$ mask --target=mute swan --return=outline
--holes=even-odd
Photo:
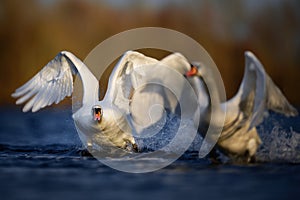
[[[116,146],[123,149],[136,150],[138,149],[136,142],[132,134],[132,128],[129,124],[128,120],[129,106],[131,95],[131,90],[133,89],[134,83],[138,77],[134,77],[132,71],[137,67],[143,65],[154,64],[158,62],[157,60],[146,56],[140,53],[132,51],[126,52],[115,67],[109,79],[108,88],[103,100],[99,102],[99,88],[98,81],[85,64],[73,54],[67,51],[62,51],[31,79],[12,94],[12,97],[17,98],[16,104],[24,104],[23,112],[31,111],[35,112],[54,103],[58,103],[67,96],[71,96],[73,89],[73,79],[72,74],[80,76],[83,86],[83,92],[82,107],[72,115],[81,139],[84,143],[85,147],[102,144],[110,146]],[[135,114],[139,116],[138,109]],[[151,102],[151,97],[146,103]]]
[[[217,147],[226,154],[239,160],[249,162],[255,158],[256,151],[261,143],[261,140],[257,132],[256,128],[263,120],[265,111],[270,110],[283,114],[286,116],[296,116],[298,113],[296,109],[289,103],[280,90],[274,83],[265,71],[261,63],[251,52],[247,51],[245,53],[246,65],[243,80],[237,94],[227,102],[221,103],[216,94],[215,97],[218,102],[219,100],[219,110],[225,114],[225,120],[223,129],[217,143]],[[196,89],[204,97],[198,101],[204,101],[204,106],[200,107],[200,113],[206,118],[201,118],[200,125],[200,131],[204,132],[210,122],[209,120],[211,112],[210,101],[211,101],[209,92],[205,83],[204,78],[212,83],[211,77],[207,77],[207,73],[206,68],[198,64],[193,64],[191,68],[185,75],[188,77],[198,76],[201,81],[201,86]],[[214,126],[218,126],[218,124],[214,124]]]

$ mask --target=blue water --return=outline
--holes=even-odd
[[[0,112],[0,199],[90,199],[152,199],[260,199],[300,199],[300,118],[288,118],[272,113],[258,129],[264,143],[258,151],[258,163],[249,165],[236,165],[227,163],[220,165],[213,165],[206,159],[197,159],[197,152],[191,151],[187,152],[177,161],[171,165],[158,171],[144,174],[133,174],[116,171],[104,165],[94,158],[81,155],[81,143],[78,137],[71,118],[71,108],[47,108],[37,113],[22,113],[18,107],[1,107]]]

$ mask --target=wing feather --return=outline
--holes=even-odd
[[[91,102],[97,100],[98,94],[98,81],[83,63],[75,56],[71,53],[66,51],[62,51],[52,60],[38,72],[35,76],[22,86],[15,90],[11,97],[18,98],[15,104],[21,104],[25,103],[23,110],[25,112],[32,110],[32,112],[35,112],[46,106],[52,105],[54,103],[58,103],[63,100],[66,96],[70,96],[73,91],[73,75],[79,74],[81,79],[84,86],[84,93],[83,102],[86,103]]]
[[[277,86],[273,82],[265,71],[263,66],[257,58],[250,51],[245,52],[246,64],[244,76],[242,83],[237,96],[239,96],[239,104],[240,108],[243,112],[244,117],[251,120],[249,129],[258,125],[263,121],[265,115],[264,114],[268,109],[284,114],[287,116],[293,116],[297,114],[297,110],[290,104]]]
[[[279,113],[283,114],[288,117],[298,115],[298,113],[297,109],[292,106],[288,101],[281,91],[275,84],[269,76],[267,78],[267,105],[268,109],[272,110]]]
[[[131,91],[134,86],[134,81],[132,78],[133,73],[135,69],[143,65],[154,64],[158,62],[158,60],[146,56],[138,52],[134,51],[128,51],[124,53],[120,60],[117,64],[109,77],[108,88],[104,99],[108,99],[120,109],[128,113],[129,111],[129,104],[131,97]]]
[[[24,103],[25,102],[38,92],[39,91],[32,89],[34,90],[31,90],[23,96],[16,101],[16,104],[19,105]]]

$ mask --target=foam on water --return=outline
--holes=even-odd
[[[151,137],[137,137],[136,140],[141,149],[145,151],[153,151],[161,149],[166,146],[171,142],[175,140],[174,139],[178,133],[181,133],[182,137],[181,139],[180,137],[180,143],[176,144],[179,148],[183,148],[187,145],[190,146],[188,141],[194,140],[195,135],[191,134],[190,133],[194,131],[194,125],[192,120],[190,119],[182,119],[179,117],[175,115],[171,114],[167,114],[166,121],[166,122],[163,127],[160,131],[154,134],[145,134],[147,135],[151,135]],[[152,128],[151,127],[144,130],[147,132],[151,132]],[[153,128],[153,130],[157,130],[157,128]],[[180,123],[182,123],[181,127],[180,128]],[[162,125],[158,125],[156,126],[160,126]]]
[[[259,127],[257,127],[260,136],[263,143],[258,150],[256,157],[258,162],[271,162],[300,163],[300,133],[293,129],[299,129],[299,117],[293,118],[287,118],[278,114],[274,113],[270,113],[269,115]],[[162,130],[158,133],[152,137],[148,138],[137,139],[139,145],[145,150],[156,150],[168,144],[173,138],[177,132],[179,124],[181,119],[175,115],[169,114],[168,113],[167,122]],[[199,151],[203,140],[201,136],[197,134],[193,142],[188,149],[184,156],[189,156],[189,153]],[[191,126],[190,120],[183,120],[184,126]],[[221,157],[224,162],[229,161],[222,154]]]
[[[300,133],[295,132],[291,127],[291,131],[286,131],[281,128],[282,127],[276,126],[275,126],[269,134],[270,135],[263,134],[262,138],[263,144],[259,150],[257,154],[257,158],[260,160],[267,162],[285,162],[300,163]]]

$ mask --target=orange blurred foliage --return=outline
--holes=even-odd
[[[300,96],[298,92],[298,81],[300,58],[300,28],[299,1],[281,1],[277,5],[254,4],[248,5],[242,1],[197,1],[181,3],[168,1],[162,5],[152,6],[140,1],[128,1],[130,5],[124,7],[111,5],[108,1],[86,1],[80,0],[70,1],[28,0],[24,1],[12,0],[5,0],[0,2],[0,38],[1,42],[0,53],[1,65],[0,70],[0,104],[11,104],[14,100],[9,96],[13,91],[34,75],[38,71],[61,50],[69,50],[82,59],[97,45],[102,41],[115,34],[133,28],[151,26],[174,29],[190,36],[201,44],[209,53],[217,65],[224,80],[227,96],[231,97],[237,90],[243,75],[244,65],[244,50],[251,50],[257,55],[274,81],[283,91],[293,104],[300,105]]]

